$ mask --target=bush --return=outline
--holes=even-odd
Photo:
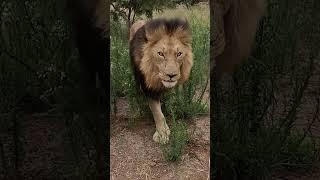
[[[181,156],[186,145],[188,140],[187,126],[185,122],[179,121],[176,122],[173,118],[173,123],[171,127],[171,132],[169,142],[167,145],[162,145],[162,150],[166,159],[170,161],[175,161],[180,160]]]
[[[310,99],[314,113],[306,123],[308,127],[315,123],[313,117],[319,116],[318,112],[319,104],[314,100],[320,97],[318,93],[313,96],[304,94],[307,89],[319,90],[310,85],[310,80],[319,69],[315,69],[318,58],[319,47],[316,42],[320,40],[320,28],[315,26],[320,17],[316,15],[316,1],[309,2],[295,1],[281,1],[269,0],[268,14],[261,22],[256,39],[257,45],[248,62],[244,64],[230,77],[213,82],[213,111],[215,134],[215,147],[213,156],[216,156],[217,174],[221,179],[230,179],[231,177],[223,177],[222,174],[228,174],[241,179],[261,179],[270,178],[273,171],[279,168],[311,167],[313,163],[319,159],[319,143],[314,139],[310,130],[298,128],[295,124],[302,117],[297,115],[303,113],[306,109],[302,107],[305,98]]]
[[[23,173],[30,178],[30,173],[38,173],[36,177],[42,177],[44,170],[38,168],[36,172],[24,172],[24,169],[18,169],[27,163],[23,161],[34,152],[24,152],[25,150],[21,138],[25,138],[24,129],[30,129],[30,124],[24,126],[24,118],[27,113],[29,115],[38,112],[46,113],[40,118],[48,118],[53,114],[60,118],[52,119],[52,122],[65,125],[66,129],[59,129],[59,132],[53,132],[49,124],[48,133],[59,133],[63,134],[67,130],[65,141],[68,153],[72,149],[74,151],[66,156],[68,160],[58,165],[62,168],[44,167],[42,168],[48,168],[52,177],[61,177],[60,174],[68,174],[76,177],[75,168],[86,169],[78,172],[88,175],[93,175],[88,169],[92,170],[92,162],[86,153],[94,148],[92,141],[87,140],[90,133],[87,128],[81,128],[84,121],[74,117],[79,100],[76,94],[80,90],[75,87],[75,82],[79,80],[79,74],[78,53],[73,43],[73,38],[70,31],[70,23],[67,18],[65,12],[65,1],[43,1],[37,0],[31,1],[3,0],[0,5],[0,94],[1,98],[0,103],[0,125],[1,129],[0,150],[1,164],[7,164],[3,171],[0,172],[0,177],[16,177],[20,180],[18,172]],[[63,113],[63,119],[59,116]],[[32,124],[33,127],[39,124]]]

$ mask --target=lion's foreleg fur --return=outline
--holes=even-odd
[[[156,142],[163,144],[167,143],[169,140],[170,130],[167,124],[164,116],[162,112],[161,107],[160,100],[156,100],[149,98],[148,101],[149,106],[151,111],[152,112],[156,127],[156,131],[153,136],[153,140]]]

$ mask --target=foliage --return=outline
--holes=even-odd
[[[51,94],[61,83],[64,79],[67,66],[66,61],[61,61],[69,57],[72,58],[72,51],[67,51],[65,47],[71,46],[69,37],[65,35],[69,32],[59,14],[63,5],[58,2],[51,2],[44,4],[38,1],[27,1],[24,3],[18,3],[15,1],[2,1],[1,34],[1,46],[0,44],[2,74],[1,74],[3,86],[2,97],[12,97],[6,103],[11,107],[5,106],[1,106],[5,112],[16,103],[18,99],[22,98],[26,92],[32,95],[44,98]]]
[[[311,167],[313,163],[319,159],[319,142],[313,138],[310,128],[319,116],[319,107],[320,89],[313,85],[311,79],[318,77],[320,69],[316,69],[319,59],[319,47],[317,43],[320,39],[320,27],[316,25],[320,18],[317,12],[320,4],[316,1],[281,1],[269,0],[267,16],[261,21],[256,40],[257,44],[255,50],[247,63],[243,64],[232,76],[213,82],[213,108],[215,127],[215,150],[217,175],[222,180],[221,174],[232,174],[233,178],[244,179],[264,179],[269,178],[274,170],[281,168]],[[300,128],[295,125],[299,121],[306,121],[306,128]],[[312,112],[309,116],[302,115],[311,108]],[[317,93],[311,95],[305,93],[311,89]],[[309,99],[310,106],[305,107],[306,99]],[[231,177],[223,177],[229,180]],[[309,119],[301,119],[305,117]]]
[[[135,20],[137,18],[143,15],[147,16],[148,18],[152,18],[153,14],[157,11],[161,11],[166,8],[172,8],[179,4],[189,5],[193,2],[190,0],[170,0],[154,1],[132,0],[113,0],[111,4],[111,13],[114,21],[119,21],[120,17],[121,18],[127,22],[128,27],[132,26],[131,25]]]
[[[186,145],[188,140],[187,126],[185,122],[181,121],[176,121],[173,114],[173,119],[172,117],[173,122],[171,126],[171,132],[169,142],[167,145],[162,145],[162,150],[166,159],[170,161],[175,161],[180,160],[181,156]]]
[[[40,179],[43,168],[33,172],[24,172],[21,166],[25,163],[24,160],[29,156],[31,152],[27,152],[21,139],[25,137],[25,130],[29,126],[23,126],[26,114],[40,113],[46,113],[40,117],[46,119],[52,116],[58,116],[52,122],[63,125],[67,129],[62,129],[56,134],[65,134],[64,143],[68,155],[59,166],[61,168],[55,168],[56,164],[51,164],[50,167],[43,167],[48,169],[54,178],[62,178],[61,173],[67,176],[87,175],[91,175],[95,172],[90,172],[94,157],[89,156],[86,154],[94,148],[92,142],[87,140],[90,135],[87,126],[83,126],[84,120],[77,119],[75,113],[79,101],[77,92],[80,92],[75,85],[79,78],[78,52],[74,46],[70,28],[70,23],[65,13],[65,1],[45,1],[35,0],[31,1],[6,0],[1,1],[0,14],[0,97],[0,124],[1,130],[0,143],[2,147],[0,156],[6,158],[1,158],[1,164],[6,164],[5,170],[0,172],[0,180],[3,176],[12,179],[20,179],[18,172],[29,173],[38,173]],[[54,135],[51,143],[55,145],[58,136]],[[58,115],[63,114],[63,118]],[[17,120],[12,121],[12,117]],[[74,169],[82,169],[77,171]]]

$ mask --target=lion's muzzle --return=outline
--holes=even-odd
[[[177,65],[179,65],[173,61],[167,63],[167,64],[165,69],[163,73],[164,76],[160,79],[162,79],[162,83],[166,88],[170,88],[174,87],[177,83],[180,77],[180,73],[179,73]]]
[[[162,84],[167,88],[171,88],[175,86],[177,83],[176,79],[175,81],[169,80],[170,81],[162,80]]]

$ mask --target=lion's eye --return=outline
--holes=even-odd
[[[182,54],[183,53],[179,52],[177,53],[177,57],[181,56]]]
[[[161,52],[158,52],[159,57],[160,56],[164,56],[165,55]]]

